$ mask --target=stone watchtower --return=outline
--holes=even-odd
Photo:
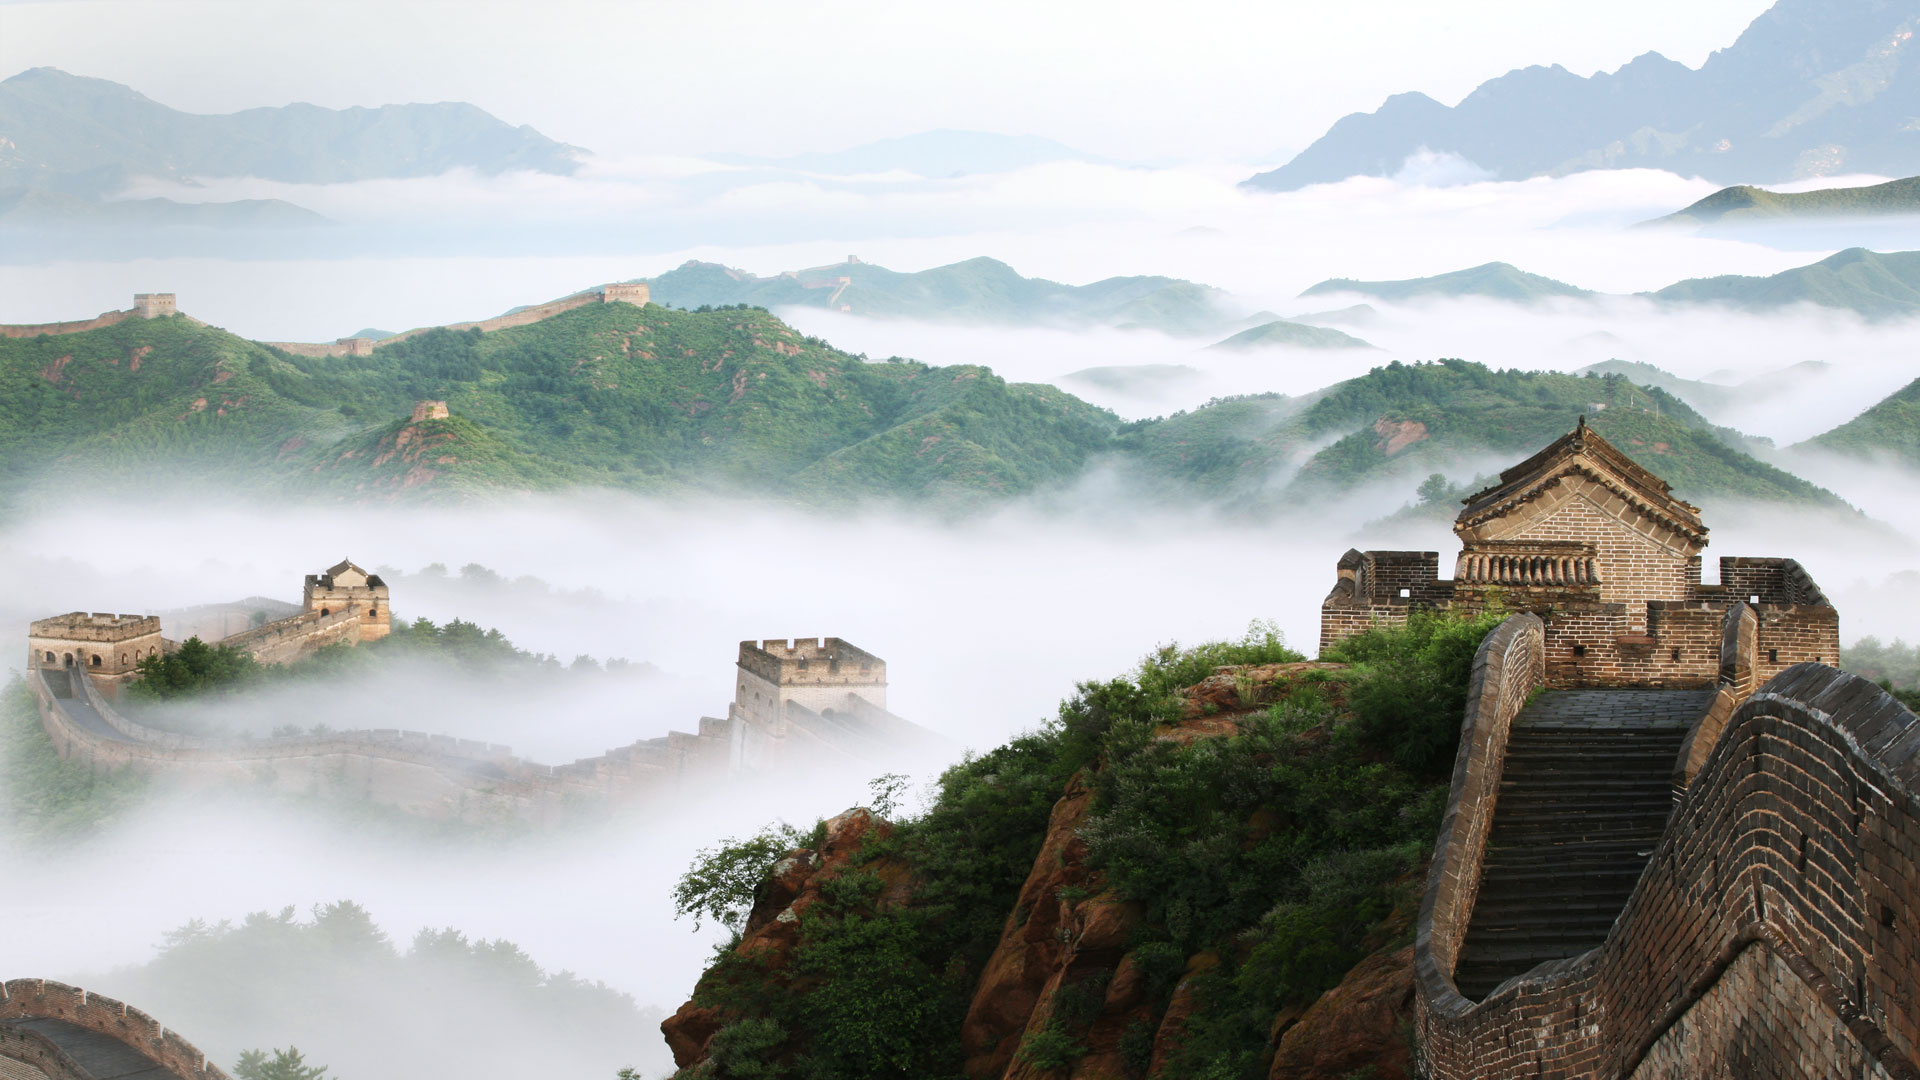
[[[165,651],[159,616],[74,612],[32,622],[28,642],[31,663],[46,669],[82,669],[92,675],[105,692],[115,695],[119,686],[133,679],[138,661]]]
[[[1583,417],[1574,430],[1502,474],[1496,484],[1467,498],[1453,528],[1463,545],[1451,580],[1440,578],[1437,552],[1349,551],[1339,561],[1335,586],[1322,605],[1321,648],[1375,625],[1403,625],[1413,610],[1533,612],[1545,621],[1547,677],[1553,686],[1709,686],[1719,677],[1726,623],[1741,605],[1752,610],[1756,673],[1761,681],[1797,662],[1835,663],[1838,657],[1838,614],[1797,561],[1781,558],[1721,558],[1719,585],[1702,585],[1702,554],[1709,537],[1698,508],[1675,497],[1669,486],[1588,427]]]
[[[886,708],[886,664],[880,659],[836,637],[821,639],[746,641],[740,642],[735,713],[750,723],[777,735],[786,735],[790,712],[795,708],[813,714],[860,710],[860,703],[884,712]]]
[[[604,286],[601,295],[602,303],[626,302],[638,306],[644,306],[650,302],[650,286],[645,283],[617,283]]]
[[[349,611],[360,618],[359,641],[366,642],[386,637],[390,632],[389,588],[379,576],[370,574],[347,559],[318,575],[308,575],[304,580],[303,603],[306,610],[325,617]]]
[[[170,316],[178,313],[176,293],[135,293],[133,309],[137,317],[149,319]]]

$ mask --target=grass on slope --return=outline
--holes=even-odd
[[[1885,456],[1910,464],[1920,464],[1920,378],[1916,380],[1849,421],[1802,444],[1862,458]]]
[[[1370,343],[1336,329],[1280,320],[1275,320],[1237,333],[1215,344],[1209,348],[1228,350],[1251,350],[1274,346],[1289,346],[1320,349],[1331,348],[1374,348]]]
[[[1682,281],[1650,294],[1656,300],[1690,303],[1719,303],[1750,310],[1773,310],[1800,303],[1852,310],[1870,319],[1896,318],[1920,313],[1920,252],[1879,253],[1852,247],[1811,265],[1793,268],[1768,277],[1728,275]]]
[[[981,367],[935,368],[907,361],[871,363],[800,335],[761,309],[690,312],[610,303],[585,307],[524,327],[488,333],[439,330],[381,347],[369,356],[308,357],[285,354],[182,317],[133,321],[81,334],[0,341],[0,481],[8,492],[55,465],[71,476],[138,486],[169,465],[229,486],[369,495],[453,495],[587,483],[644,490],[717,490],[802,498],[972,498],[1015,493],[1078,474],[1090,454],[1108,446],[1113,416],[1052,388],[1012,385]],[[404,420],[420,400],[447,400],[452,418],[415,424]]]
[[[1777,192],[1746,185],[1724,188],[1671,215],[1657,219],[1649,224],[1703,224],[1839,216],[1893,216],[1920,212],[1920,177],[1912,177],[1864,187],[1822,189],[1804,192]]]
[[[1332,279],[1318,283],[1303,292],[1302,296],[1336,293],[1355,293],[1392,301],[1402,301],[1431,297],[1453,297],[1476,296],[1528,303],[1559,297],[1588,297],[1594,295],[1591,291],[1539,275],[1526,272],[1504,262],[1494,262],[1475,267],[1428,277],[1388,281],[1365,281],[1350,279]]]
[[[1583,412],[1601,434],[1672,485],[1683,498],[1747,498],[1839,506],[1833,495],[1744,452],[1738,434],[1715,428],[1677,398],[1617,376],[1576,376],[1550,372],[1499,371],[1459,359],[1426,364],[1390,364],[1330,388],[1306,403],[1276,397],[1231,399],[1153,424],[1129,426],[1122,436],[1145,470],[1180,487],[1276,496],[1283,503],[1305,503],[1379,480],[1444,470],[1488,452],[1517,462],[1570,430]]]
[[[1177,334],[1205,334],[1226,322],[1219,308],[1220,290],[1179,279],[1156,276],[1111,277],[1079,287],[1023,276],[1002,261],[980,257],[909,274],[854,261],[763,277],[711,263],[689,262],[650,281],[653,298],[659,303],[684,307],[733,305],[825,307],[861,315],[1021,325],[1086,324],[1145,327]]]

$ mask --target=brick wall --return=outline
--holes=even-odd
[[[147,1015],[118,1001],[90,993],[83,989],[48,980],[16,979],[0,984],[0,1021],[40,1018],[60,1019],[114,1039],[183,1079],[227,1080],[227,1075],[194,1046]]]
[[[1476,681],[1451,796],[1416,935],[1417,1032],[1426,1066],[1440,1080],[1704,1075],[1920,1077],[1920,916],[1920,720],[1871,684],[1828,667],[1800,665],[1777,676],[1734,711],[1679,804],[1636,889],[1603,946],[1580,956],[1542,965],[1475,1004],[1459,995],[1450,972],[1478,876],[1470,838],[1483,827],[1485,793],[1503,745],[1505,701],[1527,676],[1476,661]],[[1863,1071],[1842,1073],[1835,1062],[1864,1061]],[[1743,1062],[1722,1072],[1717,1062]]]
[[[29,1030],[12,1028],[0,1021],[0,1080],[95,1080],[50,1040]]]
[[[221,646],[241,649],[249,653],[260,663],[271,664],[289,663],[330,645],[359,643],[363,635],[361,615],[351,610],[338,610],[323,616],[319,611],[308,611],[252,629],[219,642]]]
[[[1474,659],[1469,692],[1469,702],[1455,767],[1453,784],[1432,861],[1430,883],[1421,906],[1415,963],[1418,983],[1452,987],[1451,977],[1477,895],[1487,836],[1490,828],[1511,725],[1532,692],[1545,684],[1544,626],[1536,616],[1524,614],[1507,619],[1483,641]]]
[[[130,309],[125,311],[110,311],[101,314],[92,319],[53,323],[0,325],[0,337],[13,338],[32,338],[43,334],[52,335],[72,334],[114,325],[136,317],[136,312]]]

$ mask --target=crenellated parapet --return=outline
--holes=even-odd
[[[114,1072],[114,1076],[169,1076],[184,1080],[227,1080],[228,1075],[194,1045],[147,1014],[120,1001],[52,980],[17,978],[0,983],[0,1076],[30,1080],[99,1080],[98,1075],[79,1064],[74,1055],[96,1058],[100,1055],[99,1039],[104,1037],[150,1066],[153,1072]]]
[[[1674,497],[1668,486],[1585,426],[1584,419],[1574,431],[1501,475],[1499,482],[1467,499],[1453,526],[1462,543],[1450,580],[1439,577],[1437,552],[1349,551],[1339,560],[1334,586],[1322,604],[1321,649],[1375,626],[1402,626],[1415,610],[1528,611],[1543,618],[1549,686],[1709,687],[1716,683],[1721,625],[1731,606],[1745,603],[1758,617],[1756,669],[1762,680],[1801,662],[1834,663],[1839,657],[1839,614],[1800,564],[1787,558],[1721,558],[1719,584],[1702,585],[1702,555],[1708,532],[1696,508]]]
[[[1544,684],[1542,624],[1532,615],[1509,618],[1480,648],[1449,801],[1423,900],[1415,944],[1418,1038],[1431,1077],[1479,1080],[1731,1076],[1920,1078],[1920,914],[1920,719],[1875,686],[1826,666],[1802,663],[1772,678],[1683,750],[1676,806],[1630,897],[1600,947],[1510,977],[1479,1001],[1463,996],[1453,978],[1479,889],[1486,841],[1496,816],[1508,733],[1525,700]],[[1727,619],[1729,688],[1751,678],[1738,654],[1754,626],[1737,611]]]

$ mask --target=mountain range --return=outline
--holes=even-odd
[[[979,366],[936,367],[899,359],[873,364],[797,332],[755,308],[694,312],[617,303],[586,305],[529,325],[491,332],[434,330],[356,356],[298,357],[180,316],[125,322],[77,334],[0,339],[0,498],[10,501],[72,486],[153,488],[175,469],[209,489],[351,501],[458,498],[589,485],[663,494],[741,495],[837,506],[876,498],[958,510],[1076,482],[1098,468],[1129,478],[1141,498],[1279,515],[1370,484],[1406,484],[1484,453],[1510,458],[1560,434],[1583,412],[1612,440],[1696,499],[1756,498],[1810,505],[1840,505],[1835,497],[1754,457],[1742,436],[1713,426],[1677,398],[1619,377],[1497,371],[1462,361],[1387,365],[1308,397],[1243,397],[1131,425],[1052,386],[1010,383]],[[450,416],[414,409],[421,400],[446,402]]]
[[[518,169],[570,175],[584,153],[525,126],[514,127],[466,103],[409,104],[333,109],[302,103],[216,115],[193,114],[170,108],[117,83],[40,66],[0,81],[0,201],[8,224],[60,225],[77,223],[125,225],[309,223],[318,216],[283,202],[183,204],[162,199],[111,201],[133,179],[185,182],[226,177],[251,177],[305,185],[432,176],[460,167],[491,175]]]
[[[1522,68],[1483,83],[1453,107],[1418,92],[1395,94],[1374,112],[1347,115],[1287,164],[1244,181],[1251,188],[1284,191],[1356,176],[1392,176],[1420,152],[1457,155],[1499,179],[1510,180],[1596,169],[1651,167],[1732,184],[1768,183],[1848,172],[1900,176],[1920,173],[1920,127],[1913,123],[1920,94],[1920,63],[1914,62],[1920,0],[1779,0],[1697,70],[1650,51],[1615,71],[1583,77],[1557,65]]]
[[[1920,213],[1920,177],[1911,177],[1873,185],[1794,192],[1777,192],[1746,185],[1727,187],[1682,209],[1647,224],[1756,224],[1785,219],[1847,217],[1888,217]]]
[[[899,272],[851,258],[846,262],[763,277],[714,263],[692,261],[648,281],[655,302],[686,308],[732,305],[815,307],[867,316],[990,323],[1004,325],[1086,325],[1152,329],[1179,335],[1208,335],[1243,326],[1228,312],[1229,295],[1212,287],[1163,276],[1117,276],[1077,287],[1022,275],[1002,261],[981,257],[917,272]]]
[[[1876,252],[1855,248],[1839,252],[1820,261],[1767,276],[1728,275],[1684,280],[1640,296],[1675,304],[1717,304],[1753,311],[1775,311],[1802,303],[1852,311],[1870,319],[1902,318],[1920,314],[1920,252]],[[1483,297],[1522,303],[1535,303],[1557,298],[1588,299],[1603,295],[1496,262],[1473,268],[1428,277],[1388,281],[1329,279],[1306,289],[1302,296],[1338,293],[1359,295],[1400,302],[1439,298]]]

